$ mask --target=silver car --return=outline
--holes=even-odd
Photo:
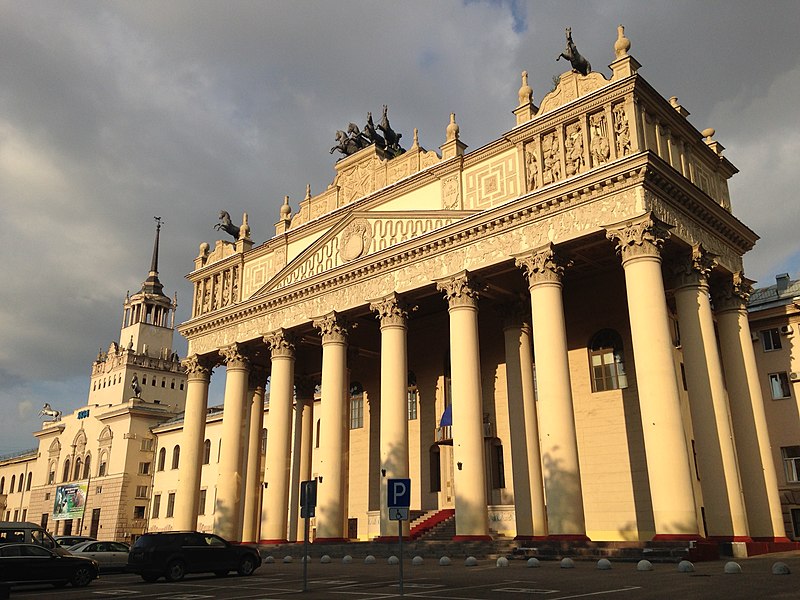
[[[84,541],[68,548],[70,553],[76,556],[92,558],[98,562],[100,569],[104,571],[113,570],[124,570],[128,562],[129,547],[123,543],[112,541]]]

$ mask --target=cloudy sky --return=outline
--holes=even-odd
[[[167,294],[178,293],[180,321],[187,319],[192,290],[184,278],[201,242],[216,239],[213,229],[220,208],[239,216],[247,211],[256,243],[273,235],[283,197],[288,194],[295,209],[308,183],[317,194],[333,180],[335,158],[329,154],[335,132],[388,104],[392,126],[409,141],[416,126],[422,146],[433,150],[443,143],[450,112],[456,112],[462,140],[475,150],[512,128],[521,71],[527,69],[537,104],[567,65],[554,59],[564,46],[564,28],[571,25],[576,45],[597,70],[609,76],[617,25],[623,23],[644,77],[665,96],[677,95],[697,129],[714,127],[728,157],[740,170],[731,183],[734,212],[763,238],[745,258],[747,274],[767,286],[778,272],[800,272],[799,212],[795,181],[800,153],[800,35],[800,5],[796,2],[644,2],[628,0],[534,2],[421,0],[400,2],[74,1],[0,0],[0,355],[0,454],[33,447],[39,409],[45,401],[66,412],[86,402],[91,363],[99,349],[118,339],[124,293],[139,289],[149,266],[156,214],[164,218],[159,272]]]

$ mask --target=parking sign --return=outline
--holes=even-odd
[[[411,496],[411,480],[407,478],[400,479],[388,479],[388,495],[387,493],[388,508],[409,508]]]

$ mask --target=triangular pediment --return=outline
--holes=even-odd
[[[328,271],[359,260],[397,245],[433,232],[474,213],[475,211],[442,210],[420,211],[374,211],[354,211],[344,216],[326,233],[297,255],[267,283],[250,297],[258,297]]]

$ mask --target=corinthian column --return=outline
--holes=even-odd
[[[237,342],[219,351],[226,365],[226,378],[219,467],[217,483],[215,533],[229,540],[241,541],[241,523],[242,481],[244,475],[241,471],[242,463],[242,438],[244,419],[244,411],[250,367],[250,360],[244,352],[244,348]]]
[[[408,420],[407,316],[407,309],[396,294],[391,294],[373,302],[369,306],[377,315],[380,320],[381,339],[380,438],[380,456],[382,477],[380,483],[380,507],[381,511],[380,534],[382,538],[397,535],[397,525],[389,520],[387,495],[388,491],[388,479],[409,477]],[[408,534],[409,521],[403,521],[402,526],[404,535]]]
[[[195,530],[197,526],[198,507],[204,437],[207,411],[208,391],[213,362],[194,353],[182,362],[187,374],[187,389],[181,445],[183,457],[177,489],[174,516],[174,526],[176,530]]]
[[[489,540],[487,506],[480,357],[478,330],[478,290],[475,282],[465,270],[456,276],[437,282],[437,288],[443,292],[449,306],[450,346],[453,428],[453,459],[457,465],[454,473],[456,524],[456,541]]]
[[[538,393],[540,445],[545,492],[547,500],[547,520],[549,537],[559,539],[586,539],[586,532],[577,442],[568,358],[566,331],[561,284],[564,270],[571,263],[557,254],[553,245],[549,244],[533,252],[531,256],[517,258],[517,265],[524,268],[527,273],[531,299]]]
[[[303,532],[303,519],[299,517],[300,489],[300,481],[310,481],[312,473],[312,463],[313,411],[315,383],[312,379],[304,376],[297,376],[295,380],[295,414],[294,437],[292,457],[292,475],[290,491],[289,520],[289,541],[298,541],[298,531]]]
[[[521,540],[541,538],[547,535],[546,512],[542,474],[537,411],[535,402],[531,337],[531,328],[523,314],[526,309],[519,302],[503,308],[507,390],[513,472],[514,498],[517,539]]]
[[[675,297],[681,332],[685,369],[696,449],[696,454],[705,508],[708,537],[729,541],[750,541],[736,460],[736,453],[728,415],[728,401],[716,339],[707,279],[717,260],[699,244],[693,247],[691,256],[678,265],[675,271],[676,278]]]
[[[271,361],[270,400],[268,418],[269,439],[265,465],[265,480],[267,485],[262,516],[262,543],[273,544],[287,542],[288,501],[289,495],[292,407],[293,406],[295,349],[293,336],[281,328],[263,337],[271,351]]]
[[[688,539],[696,537],[699,531],[686,438],[682,420],[679,394],[673,357],[668,312],[661,270],[661,249],[669,234],[669,226],[648,213],[636,219],[606,227],[608,238],[617,242],[617,250],[621,255],[625,278],[637,384],[656,533],[655,539]]]
[[[730,403],[731,418],[734,434],[740,449],[738,458],[750,534],[757,541],[786,541],[776,473],[773,461],[761,389],[759,382],[746,308],[753,282],[745,278],[741,272],[737,272],[724,284],[714,289],[714,306],[716,311],[721,352]]]
[[[314,326],[321,331],[322,343],[321,419],[319,475],[323,478],[318,487],[318,505],[316,511],[316,542],[328,543],[346,541],[344,534],[345,507],[343,503],[346,472],[343,468],[343,458],[346,451],[345,428],[347,392],[347,324],[343,317],[334,311],[313,321]]]
[[[259,524],[261,501],[262,480],[260,447],[262,431],[264,427],[264,399],[267,370],[261,367],[253,367],[251,372],[248,392],[250,413],[248,421],[249,427],[247,456],[245,462],[246,479],[244,505],[242,541],[248,543],[257,543],[259,539]]]

